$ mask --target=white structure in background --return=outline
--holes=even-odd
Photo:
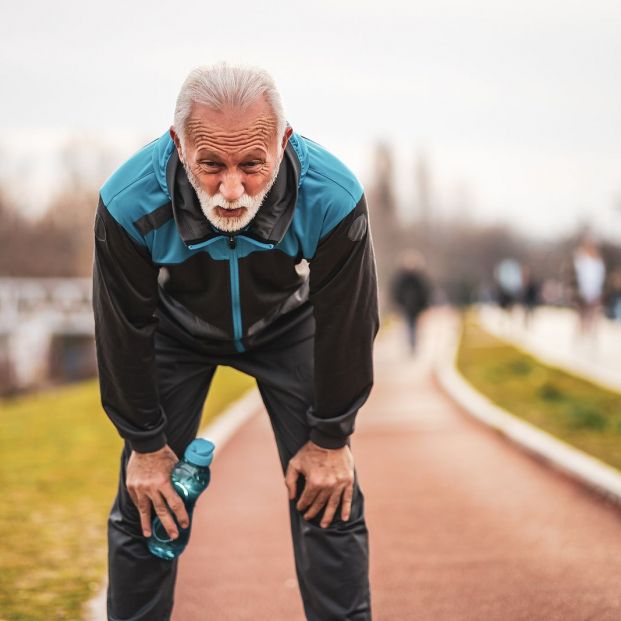
[[[52,339],[55,335],[94,336],[94,324],[91,302],[91,278],[0,278],[0,345],[4,350],[4,357],[11,367],[14,383],[18,389],[27,388],[48,377]]]

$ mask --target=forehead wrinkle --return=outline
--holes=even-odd
[[[193,141],[197,144],[203,141],[215,142],[223,144],[237,144],[241,142],[255,141],[264,142],[271,138],[271,134],[267,132],[262,132],[242,133],[234,135],[226,134],[214,133],[207,131],[201,131],[199,132],[194,132],[192,136]]]
[[[208,135],[203,135],[194,141],[194,147],[197,154],[204,150],[209,150],[214,152],[223,156],[230,156],[232,152],[239,154],[249,155],[252,152],[256,153],[258,151],[264,156],[269,150],[269,146],[268,141],[256,136],[252,136],[235,140],[220,140]]]
[[[272,131],[275,127],[275,123],[259,122],[238,128],[224,128],[199,121],[198,121],[188,123],[188,130],[195,132],[199,132],[208,131],[212,133],[234,135],[252,132],[265,132]]]
[[[187,127],[192,127],[199,126],[204,124],[209,125],[214,125],[222,127],[227,125],[232,126],[227,129],[234,131],[240,125],[234,121],[230,121],[229,123],[212,123],[208,120],[198,117],[200,118],[190,118],[187,123]],[[246,124],[245,127],[251,127],[255,125],[264,126],[276,126],[275,118],[267,115],[262,115],[249,120]]]
[[[195,143],[201,142],[205,140],[214,139],[223,144],[237,144],[240,140],[251,139],[264,140],[274,134],[276,126],[274,118],[268,117],[260,117],[246,127],[229,129],[218,126],[214,126],[207,123],[200,119],[191,119],[187,125],[187,132],[192,138]]]
[[[262,141],[268,136],[261,134],[247,134],[236,136],[222,136],[214,135],[208,132],[202,132],[194,135],[195,142],[204,141],[215,141],[219,143],[235,143],[251,141]]]
[[[248,140],[224,141],[220,140],[216,140],[208,136],[204,136],[195,141],[195,148],[199,149],[207,147],[223,148],[230,147],[239,147],[244,145],[248,146],[244,148],[260,148],[265,149],[266,145],[264,141],[253,137]]]
[[[257,157],[261,159],[265,159],[265,149],[258,150],[258,148],[254,146],[238,148],[221,148],[216,145],[202,145],[197,149],[196,154],[197,159],[201,159],[215,157],[225,159],[241,159],[249,157]]]
[[[268,150],[265,145],[258,143],[242,143],[235,145],[225,145],[217,143],[206,142],[196,145],[196,152],[211,151],[223,154],[233,152],[256,153],[260,152],[263,156],[266,154]]]

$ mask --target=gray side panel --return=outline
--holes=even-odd
[[[150,213],[145,215],[138,220],[134,222],[134,225],[143,236],[144,236],[151,231],[160,227],[173,218],[172,203],[168,203],[156,209]]]

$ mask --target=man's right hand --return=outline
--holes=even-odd
[[[170,476],[173,468],[179,460],[172,449],[167,445],[157,451],[146,453],[132,452],[127,465],[126,485],[131,498],[139,511],[142,530],[145,537],[149,537],[151,533],[151,505],[171,539],[178,538],[178,530],[168,507],[175,515],[178,522],[183,529],[189,526],[189,518],[184,504],[172,485]]]

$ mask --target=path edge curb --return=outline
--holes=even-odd
[[[555,469],[561,471],[581,483],[621,508],[621,471],[586,453],[572,446],[501,408],[475,389],[461,374],[457,369],[456,362],[460,339],[458,334],[451,344],[436,362],[434,373],[441,387],[464,411],[482,423],[498,432],[510,441],[534,455]]]
[[[235,434],[244,423],[256,413],[263,405],[258,388],[254,387],[247,391],[239,398],[228,406],[225,410],[209,423],[199,433],[199,437],[211,440],[215,445],[214,462],[217,458],[218,453]],[[89,600],[84,607],[84,621],[107,621],[107,582],[104,578],[104,583],[97,595]]]

